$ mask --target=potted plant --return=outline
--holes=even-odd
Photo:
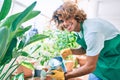
[[[43,62],[43,63],[47,61],[51,58],[55,57],[56,56],[61,56],[60,53],[61,50],[67,48],[77,48],[79,46],[76,42],[76,37],[73,35],[76,35],[72,32],[65,31],[55,30],[46,30],[42,33],[49,36],[50,37],[43,41],[42,39],[41,42],[42,43],[41,50],[47,51],[46,52],[49,53],[48,55],[44,55],[44,54],[42,55],[46,56],[47,59],[44,58],[44,61],[43,59],[39,62]],[[71,55],[69,56],[68,57],[65,61],[66,67],[68,71],[71,71],[75,66],[76,68],[77,63],[75,60],[74,62],[75,58],[75,57]],[[45,52],[41,52],[41,53],[45,53]],[[49,43],[48,41],[49,39]]]
[[[35,65],[29,62],[24,62],[26,61],[22,62],[20,66],[16,69],[15,74],[16,75],[22,73],[23,73],[23,77],[26,78],[33,76],[34,66],[32,65]]]
[[[0,79],[3,80],[7,80],[12,74],[15,70],[15,69],[19,67],[19,65],[22,65],[20,64],[15,64],[16,59],[21,55],[25,55],[25,51],[24,53],[23,48],[27,46],[32,43],[37,41],[48,37],[48,36],[43,35],[41,34],[37,34],[33,36],[26,42],[25,39],[21,38],[25,33],[27,31],[32,27],[30,25],[23,28],[22,26],[22,22],[23,23],[33,18],[39,14],[41,12],[39,11],[34,11],[33,8],[35,7],[36,3],[36,2],[33,3],[22,12],[8,16],[8,14],[11,8],[12,0],[4,0],[0,13],[0,73],[1,71],[0,75]],[[3,72],[5,68],[5,67],[9,62],[10,64],[7,70],[4,71],[6,72]],[[11,69],[12,67],[12,71]]]

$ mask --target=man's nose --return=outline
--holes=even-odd
[[[64,20],[63,25],[66,26],[67,24],[66,20],[65,22]]]

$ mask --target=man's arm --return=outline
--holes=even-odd
[[[79,69],[76,69],[71,72],[66,73],[65,76],[66,80],[71,78],[78,77],[88,74],[94,71],[96,67],[96,64],[98,59],[98,55],[94,56],[87,56],[87,63],[86,61],[85,65],[82,65],[84,66],[77,68]]]

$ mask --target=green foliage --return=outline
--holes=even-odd
[[[54,47],[55,49],[60,50],[67,48],[73,48],[77,47],[76,40],[76,36],[75,38],[74,33],[70,32],[72,33],[65,31],[58,31],[56,35],[56,41]]]
[[[0,30],[0,61],[3,59],[5,54],[4,55],[7,45],[8,41],[9,33],[8,29],[4,27],[1,27]],[[4,34],[4,35],[3,36],[3,34]]]
[[[12,1],[10,0],[4,0],[4,2],[2,8],[0,12],[0,21],[6,17],[10,10]]]
[[[9,63],[12,58],[12,53],[14,48],[16,47],[17,43],[17,39],[15,38],[13,38],[8,48],[9,49],[7,49],[2,61],[1,60],[1,64],[4,64]]]
[[[16,48],[18,49],[15,50],[17,50],[16,53],[19,49],[20,48],[17,48],[17,41],[18,43],[17,37],[18,39],[19,35],[24,35],[25,31],[29,30],[30,28],[27,29],[25,28],[22,29],[21,26],[22,23],[26,21],[28,20],[26,19],[31,19],[36,16],[38,16],[35,14],[39,12],[37,12],[34,14],[30,14],[33,10],[34,6],[35,8],[36,2],[35,2],[32,4],[26,9],[22,12],[20,13],[19,14],[16,18],[11,18],[13,17],[10,18],[5,18],[5,19],[5,20],[2,20],[1,24],[6,24],[6,20],[7,21],[6,19],[10,19],[12,19],[9,21],[13,21],[9,23],[10,25],[3,26],[1,25],[0,28],[6,28],[2,30],[6,30],[8,31],[3,31],[5,32],[3,33],[1,33],[0,36],[2,37],[4,34],[7,38],[7,34],[9,34],[7,39],[5,39],[7,40],[3,42],[0,46],[2,46],[2,44],[7,44],[6,49],[4,50],[5,51],[0,53],[1,56],[0,57],[1,57],[0,62],[1,66],[3,64],[5,64],[11,61],[12,57],[12,55],[14,48]],[[33,17],[29,18],[27,16],[29,15],[30,17],[30,15]],[[33,42],[34,42],[33,40],[32,42],[30,41],[32,40],[28,41],[32,43]],[[5,4],[6,0],[3,5],[3,7],[6,3]],[[4,49],[4,47],[0,47],[3,49]],[[0,31],[2,32],[4,32],[2,31]],[[25,42],[24,44],[26,44]]]
[[[48,40],[49,39],[52,43],[53,45],[50,46],[51,49],[51,47],[55,50],[50,52],[58,52],[59,53],[62,49],[69,48],[74,48],[78,47],[78,44],[76,42],[76,37],[74,33],[73,32],[63,31],[58,30],[54,31],[48,30],[49,31],[45,31],[42,33],[49,36]],[[49,49],[50,48],[46,48],[44,49]],[[44,42],[43,43],[44,45]],[[47,47],[48,47],[48,46],[47,45]],[[49,51],[50,50],[48,50],[48,51]]]
[[[46,62],[47,64],[47,60],[48,62],[51,58],[51,56],[46,54],[40,54],[41,58],[40,60],[40,64],[44,66],[45,64]]]
[[[4,26],[9,27],[10,27],[15,20],[21,13],[22,12],[18,13],[17,13],[10,16],[3,20],[1,24],[0,22],[0,27]],[[31,11],[23,20],[22,22],[25,22],[33,18],[39,14],[40,14],[40,11]]]
[[[22,24],[20,23],[23,23],[24,20],[31,11],[32,11],[36,4],[36,2],[32,3],[34,4],[30,4],[32,5],[30,6],[23,11],[13,22],[11,27],[11,31],[15,31],[17,27],[18,27]]]
[[[44,52],[40,52],[40,56],[43,57],[44,55],[44,60],[43,58],[40,62],[43,66],[45,62],[46,62],[53,57],[58,56],[60,56],[60,52],[62,49],[69,48],[77,48],[79,46],[76,42],[76,37],[75,37],[73,32],[63,31],[58,30],[54,31],[55,30],[51,31],[53,30],[48,30],[43,32],[44,35],[48,35],[50,37],[45,40],[42,40],[41,43],[42,47],[41,45],[41,51],[44,50],[42,51]]]
[[[14,14],[10,16],[7,15],[9,12],[11,8],[12,0],[4,0],[1,11],[0,12],[0,73],[1,71],[0,75],[0,79],[3,80],[7,80],[8,78],[20,64],[14,64],[17,58],[21,55],[25,56],[29,56],[28,53],[23,51],[24,48],[29,45],[37,41],[47,38],[48,36],[40,34],[37,34],[31,37],[30,38],[30,39],[26,41],[25,34],[31,27],[30,25],[27,27],[22,27],[22,24],[27,21],[37,16],[40,12],[41,11],[34,11],[33,8],[35,7],[36,3],[36,1],[29,6],[22,12],[15,14]],[[6,64],[8,64],[10,61],[11,63],[8,69],[2,74],[1,74]],[[9,70],[10,71],[11,67],[12,68],[14,68],[10,73]],[[9,76],[7,73],[9,72]],[[37,47],[36,51],[38,49]],[[25,66],[27,65],[26,63]]]
[[[36,41],[47,38],[48,36],[41,34],[37,34],[31,37],[30,36],[30,40],[25,44],[25,46],[30,44]]]

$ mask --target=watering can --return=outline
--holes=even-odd
[[[61,69],[60,70],[62,69],[62,72],[66,73],[67,72],[66,67],[64,63],[64,61],[62,57],[60,56],[56,56],[58,57],[55,57],[49,60],[48,64],[49,68],[48,72],[47,72],[43,70],[41,72],[41,80],[45,80],[48,76],[46,75],[50,75],[48,74],[53,75],[55,75],[53,74],[55,73],[50,71]],[[64,80],[64,77],[60,77],[61,79],[59,80]],[[50,77],[53,79],[57,80],[57,76],[56,78],[54,77],[55,78]],[[62,74],[61,76],[63,76]]]
[[[64,73],[67,72],[66,67],[64,61],[64,59],[60,56],[56,56],[58,57],[55,57],[50,60],[49,59],[48,66],[50,66],[50,70],[55,70],[59,67],[61,67]]]

